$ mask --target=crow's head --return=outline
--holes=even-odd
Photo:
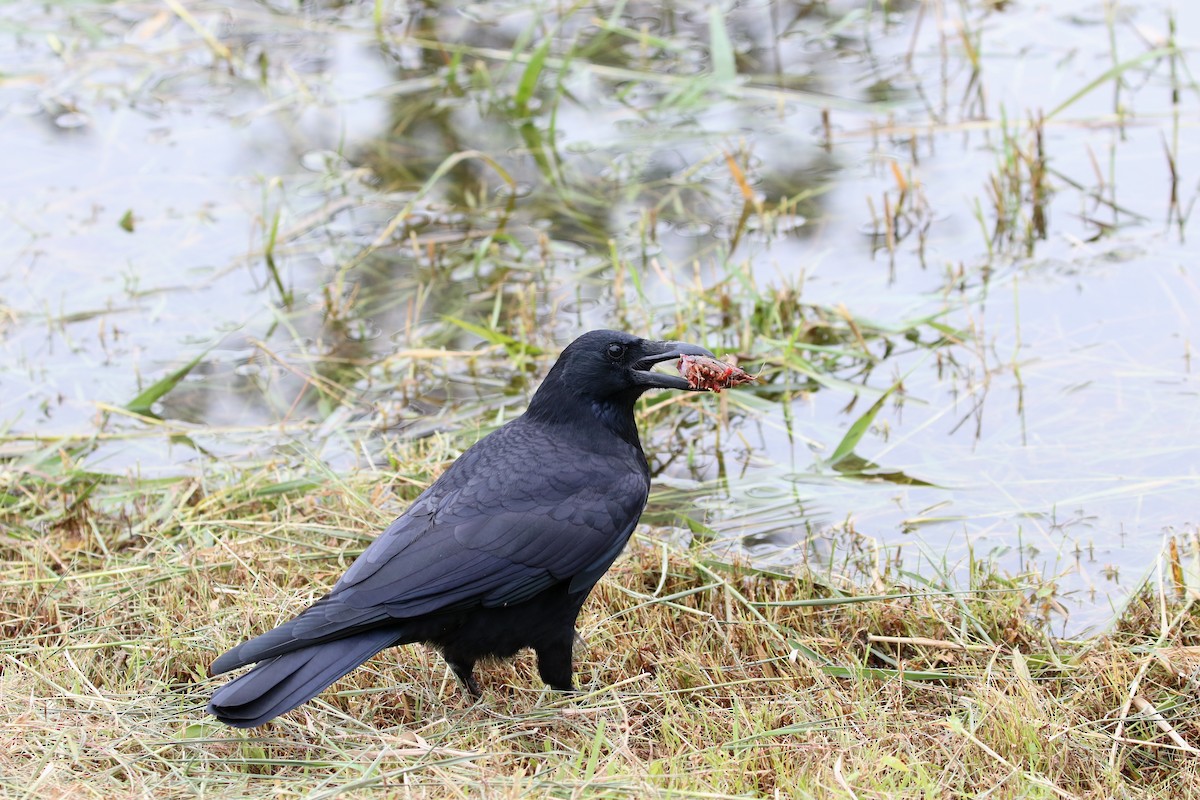
[[[536,394],[531,408],[556,403],[573,404],[578,401],[632,410],[634,400],[645,391],[652,388],[691,389],[684,377],[652,370],[655,364],[688,355],[713,357],[711,352],[699,346],[675,341],[651,341],[618,331],[598,330],[581,335],[563,351]]]

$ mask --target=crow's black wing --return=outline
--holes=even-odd
[[[330,641],[360,631],[444,611],[519,603],[559,582],[569,580],[571,592],[589,589],[609,567],[626,543],[644,507],[649,489],[648,477],[634,459],[642,457],[579,447],[536,426],[509,424],[468,450],[360,555],[328,595],[289,622],[239,646],[217,659],[210,669],[215,674],[321,641]]]
[[[466,454],[358,558],[332,591],[330,598],[357,610],[384,609],[389,617],[401,619],[463,606],[493,607],[520,602],[560,581],[571,579],[575,590],[589,587],[607,568],[628,539],[645,505],[649,480],[633,461],[572,446],[533,426],[518,426],[502,430]]]

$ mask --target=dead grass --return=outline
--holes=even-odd
[[[0,603],[0,772],[5,795],[30,797],[327,796],[371,790],[404,797],[622,796],[1063,797],[1180,797],[1200,794],[1196,685],[1200,671],[1200,644],[1191,607],[1148,590],[1133,603],[1111,636],[1082,642],[1052,641],[1029,621],[1035,587],[981,573],[969,595],[931,593],[852,603],[810,580],[703,562],[698,552],[669,552],[653,537],[639,540],[588,601],[579,629],[590,645],[577,659],[583,695],[567,699],[542,689],[530,656],[480,669],[486,697],[474,705],[464,697],[436,655],[418,646],[388,651],[311,703],[248,735],[216,725],[203,715],[208,661],[243,637],[289,616],[330,586],[362,544],[355,539],[386,522],[415,490],[410,481],[367,475],[297,492],[254,493],[280,478],[266,470],[223,490],[187,481],[110,488],[109,500],[73,502],[79,487],[7,489],[28,504],[74,509],[28,538],[15,518],[0,555],[4,589]],[[160,535],[122,536],[133,514],[158,509]],[[426,447],[424,462],[434,474],[453,454]]]

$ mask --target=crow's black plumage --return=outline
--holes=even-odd
[[[476,661],[487,656],[508,657],[528,646],[536,651],[540,676],[556,690],[573,690],[572,650],[576,617],[589,592],[625,546],[646,504],[650,481],[634,418],[634,401],[648,388],[690,389],[680,376],[651,371],[654,364],[684,355],[712,356],[706,349],[682,343],[648,341],[617,331],[593,331],[578,338],[564,350],[523,414],[473,445],[360,555],[328,594],[290,621],[228,651],[211,664],[210,675],[257,663],[257,667],[215,691],[207,710],[226,724],[245,728],[257,726],[300,705],[386,647],[424,641],[439,648],[454,673],[474,695],[480,692],[472,672]]]

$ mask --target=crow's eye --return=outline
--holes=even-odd
[[[620,344],[615,343],[608,345],[606,350],[607,356],[614,361],[622,358],[626,351],[626,347]]]

